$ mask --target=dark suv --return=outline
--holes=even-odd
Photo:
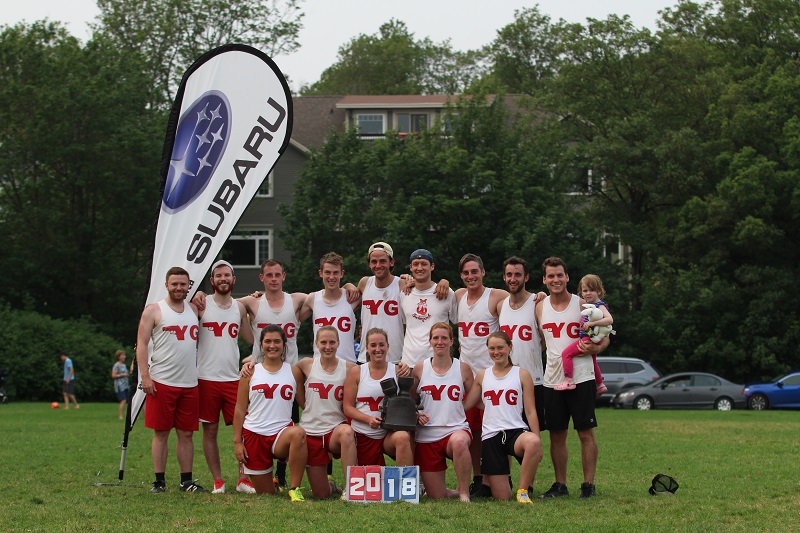
[[[647,384],[659,378],[660,374],[650,363],[641,359],[634,358],[603,356],[598,356],[597,361],[603,376],[604,382],[609,390],[598,399],[598,403],[609,403],[618,391]]]

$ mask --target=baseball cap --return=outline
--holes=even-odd
[[[228,262],[224,260],[219,260],[213,264],[211,270],[212,275],[214,271],[217,267],[223,266],[226,266],[230,268],[232,273],[235,273],[233,266]]]
[[[393,250],[391,246],[387,243],[383,242],[376,242],[369,247],[367,258],[368,260],[372,252],[376,250],[383,250],[388,255],[390,259],[393,259]]]
[[[431,252],[425,249],[416,249],[411,255],[409,261],[413,261],[415,259],[426,259],[431,263],[435,263]]]

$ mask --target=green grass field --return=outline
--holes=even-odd
[[[54,410],[47,404],[0,404],[0,531],[157,531],[176,530],[221,531],[265,529],[277,531],[528,531],[537,529],[619,531],[725,530],[800,531],[800,412],[700,411],[598,411],[600,456],[597,480],[598,497],[588,501],[578,500],[581,471],[577,436],[570,432],[569,497],[550,501],[535,500],[532,506],[486,500],[465,504],[455,501],[363,505],[335,500],[291,504],[286,496],[184,494],[177,491],[178,475],[173,434],[167,471],[168,493],[149,494],[152,471],[149,447],[151,432],[138,423],[130,437],[124,486],[95,486],[96,482],[117,482],[122,429],[114,404],[83,404],[79,411]],[[653,476],[661,472],[673,475],[681,485],[675,496],[650,496],[647,491]],[[223,429],[220,438],[224,471],[231,487],[235,478],[231,428]],[[534,489],[537,496],[553,482],[546,432],[543,436],[545,454]],[[195,435],[195,475],[206,488],[213,485],[200,448],[200,435]],[[335,476],[341,481],[341,470],[336,462]],[[452,471],[447,475],[454,486]]]

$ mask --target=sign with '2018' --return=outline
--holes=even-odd
[[[390,467],[375,466],[348,466],[345,495],[347,500],[364,503],[405,501],[413,503],[419,503],[419,471],[418,466]]]

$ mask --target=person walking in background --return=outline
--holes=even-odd
[[[119,404],[118,415],[120,420],[122,420],[124,411],[126,406],[129,393],[129,385],[128,378],[129,374],[128,369],[125,364],[126,354],[123,350],[117,350],[115,354],[116,361],[112,368],[112,378],[114,381],[114,388]]]
[[[77,402],[74,392],[74,388],[75,376],[73,364],[71,360],[64,351],[59,354],[60,359],[64,362],[63,373],[63,384],[62,389],[64,400],[64,410],[68,410],[70,399],[74,403],[75,409],[79,409],[80,407]]]

